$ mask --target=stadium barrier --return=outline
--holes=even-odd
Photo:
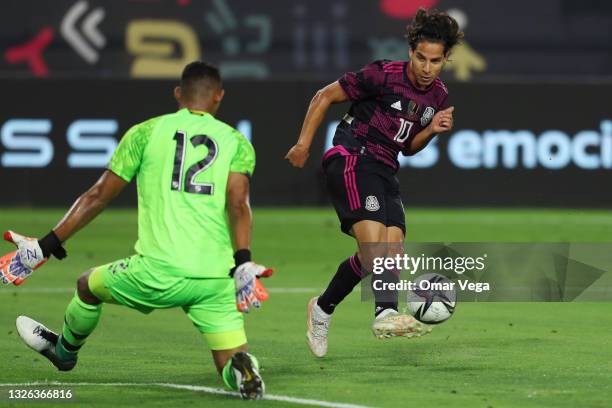
[[[443,135],[418,155],[402,159],[399,174],[405,204],[411,206],[559,206],[606,207],[612,202],[612,192],[606,188],[612,167],[612,115],[607,100],[612,91],[612,84],[449,84],[451,104],[455,106],[455,130]],[[173,81],[89,80],[2,80],[0,127],[0,182],[8,194],[3,194],[1,205],[69,205],[76,196],[94,182],[101,173],[123,133],[133,124],[178,108],[172,96]],[[325,148],[330,144],[337,121],[349,105],[333,106],[316,138],[309,164],[302,170],[293,169],[282,158],[296,140],[309,101],[322,82],[299,82],[247,81],[226,83],[227,93],[218,117],[237,128],[251,139],[257,151],[258,162],[253,183],[253,204],[269,206],[294,205],[327,205],[327,200],[320,161]],[[134,186],[117,200],[120,205],[135,205]]]

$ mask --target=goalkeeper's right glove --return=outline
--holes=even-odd
[[[229,274],[234,277],[236,288],[236,301],[238,310],[244,313],[248,313],[251,306],[258,308],[261,306],[261,302],[267,300],[269,296],[267,291],[258,279],[261,277],[268,277],[272,275],[273,271],[272,269],[255,263],[250,261],[250,250],[243,249],[236,252],[234,256],[236,265]]]
[[[24,236],[11,231],[4,232],[4,239],[15,244],[18,249],[5,255],[0,258],[0,278],[3,284],[11,284],[20,285],[36,269],[46,262],[51,254],[55,256],[59,259],[63,259],[66,255],[66,251],[61,247],[61,243],[53,231],[40,240]]]

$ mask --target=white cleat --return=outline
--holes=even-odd
[[[307,309],[307,331],[306,335],[309,347],[312,353],[317,357],[323,357],[326,355],[328,346],[328,336],[329,324],[331,319],[331,315],[326,314],[317,304],[318,297],[314,297],[309,301]]]
[[[48,359],[59,371],[70,371],[76,364],[77,360],[63,360],[58,357],[55,352],[55,348],[58,341],[58,335],[40,323],[26,316],[19,316],[16,320],[16,327],[19,335],[26,345]]]
[[[379,339],[384,339],[398,336],[411,338],[425,335],[431,332],[431,326],[425,324],[419,321],[412,316],[405,314],[401,314],[392,309],[386,309],[376,317],[372,325],[373,334]]]
[[[45,326],[26,316],[18,316],[16,320],[16,326],[18,333],[26,345],[37,352],[41,353],[42,352],[49,349],[54,348],[57,341],[57,334],[54,339],[45,333],[52,333],[51,336],[54,334],[48,329]]]

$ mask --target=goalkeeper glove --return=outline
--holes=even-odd
[[[244,249],[236,252],[234,255],[236,265],[229,274],[234,277],[236,288],[236,299],[237,307],[240,312],[248,313],[251,305],[255,308],[260,308],[262,302],[268,299],[268,293],[258,278],[271,276],[273,272],[272,269],[255,263],[250,260],[251,255],[249,250]]]
[[[5,255],[0,258],[0,278],[3,284],[11,284],[20,285],[36,269],[46,262],[51,254],[62,260],[66,255],[66,251],[61,247],[61,243],[53,231],[40,240],[23,236],[12,231],[8,231],[4,233],[4,239],[15,244],[18,249]]]

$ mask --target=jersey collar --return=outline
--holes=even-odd
[[[208,112],[196,110],[187,110],[192,114],[198,115],[200,116],[204,116],[209,114]]]
[[[183,110],[187,113],[200,116],[206,116],[211,114],[209,113],[204,111],[196,110],[191,110],[187,108],[183,108]]]

